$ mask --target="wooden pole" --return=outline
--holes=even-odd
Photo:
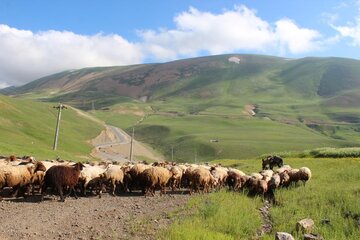
[[[133,147],[134,133],[134,128],[133,126],[132,131],[131,143],[130,148],[130,162],[132,162],[133,152]]]
[[[61,113],[62,109],[66,109],[66,107],[62,104],[60,102],[59,106],[53,107],[54,108],[58,109],[57,124],[56,123],[55,137],[53,146],[53,150],[56,150],[57,148],[58,138],[59,134],[59,130],[61,117]]]

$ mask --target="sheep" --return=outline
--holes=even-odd
[[[266,180],[264,181],[269,182],[274,173],[272,170],[263,170],[259,173],[263,176],[263,180]]]
[[[128,171],[128,167],[124,166],[125,167],[118,165],[110,165],[107,170],[100,174],[100,179],[102,183],[110,183],[111,185],[111,195],[114,196],[115,196],[115,190],[117,185],[122,185],[120,186],[124,187],[124,176],[127,171]],[[101,198],[102,190],[101,188],[99,195]]]
[[[259,173],[253,173],[249,176],[258,180],[264,179],[263,178],[263,176]]]
[[[280,186],[281,182],[281,178],[279,173],[275,173],[275,175],[274,173],[268,182],[268,189],[270,190],[274,190]]]
[[[261,194],[264,196],[264,195],[268,190],[268,185],[266,181],[262,179],[259,179],[255,177],[250,177],[246,183],[247,188],[249,189],[249,193],[250,195]]]
[[[198,167],[192,167],[191,166],[187,167],[187,168],[183,174],[181,182],[181,187],[184,188],[190,188],[191,184],[192,186],[192,181],[193,171]]]
[[[192,172],[192,187],[195,192],[200,192],[200,188],[202,187],[203,191],[208,193],[213,186],[217,184],[217,182],[216,180],[210,172],[206,168],[202,167],[197,167],[199,168],[195,168]],[[191,195],[191,190],[190,193]]]
[[[173,192],[175,189],[176,188],[180,188],[183,172],[183,170],[178,166],[172,166],[170,169],[171,174],[172,172],[172,177],[170,178],[169,183]]]
[[[211,173],[216,180],[218,184],[219,188],[220,187],[224,186],[226,179],[228,175],[228,170],[225,168],[217,166],[218,167],[211,167],[210,170]]]
[[[230,189],[234,189],[232,190],[237,191],[241,189],[245,184],[249,178],[249,176],[243,175],[240,173],[236,171],[230,171],[229,170],[228,175],[226,182]]]
[[[155,194],[155,188],[158,187],[160,188],[160,195],[165,194],[166,194],[166,186],[168,182],[172,176],[172,172],[171,172],[165,168],[156,166],[144,170],[140,175],[139,178],[141,182],[142,191],[145,197],[147,196],[149,192],[153,197]]]
[[[138,163],[140,164],[136,164],[132,167],[130,169],[125,176],[124,179],[125,190],[129,190],[130,194],[131,193],[133,189],[139,187],[139,175],[145,170],[152,167],[153,166],[149,165]]]
[[[83,195],[86,196],[86,191],[87,187],[91,181],[91,185],[97,184],[95,179],[101,180],[99,179],[100,175],[104,173],[108,168],[108,166],[106,165],[97,165],[93,166],[89,165],[85,165],[85,166],[81,172],[80,175],[79,180],[82,184]]]
[[[36,174],[38,171],[42,171],[44,170],[44,166],[40,163],[35,163],[37,164],[23,164],[18,166],[6,165],[2,166],[0,169],[0,189],[4,188],[5,187],[12,187],[14,191],[13,196],[17,196],[19,188],[25,187],[35,182],[36,180]]]
[[[279,173],[280,173],[286,170],[289,171],[293,168],[289,165],[283,165],[283,166],[279,168],[274,172]]]
[[[68,196],[72,191],[74,194],[76,199],[78,198],[74,188],[77,184],[79,179],[80,173],[84,166],[82,163],[77,163],[71,166],[59,165],[50,167],[46,172],[42,189],[41,201],[43,201],[45,193],[47,188],[50,187],[57,190],[60,195],[60,202],[64,202],[66,196],[63,195],[63,189],[68,187],[70,190]]]
[[[289,173],[290,179],[291,182],[295,182],[295,184],[299,181],[303,181],[305,187],[306,181],[310,180],[311,176],[311,171],[310,169],[306,167],[303,167],[299,169],[296,169],[296,171],[291,171],[293,172]]]
[[[229,175],[232,171],[233,172],[241,176],[246,176],[246,174],[242,171],[234,168],[230,168],[228,169],[228,173]]]
[[[290,177],[288,173],[288,170],[286,170],[280,173],[276,173],[279,174],[280,180],[280,182],[279,186],[288,186],[290,183]]]

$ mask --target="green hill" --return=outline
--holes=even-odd
[[[69,108],[63,111],[60,129],[58,147],[57,151],[52,150],[57,114],[57,110],[53,108],[53,104],[43,103],[27,100],[10,98],[0,95],[0,154],[7,156],[13,154],[18,156],[31,155],[39,159],[53,159],[59,156],[63,159],[83,160],[90,158],[91,146],[87,141],[99,134],[103,127],[99,124],[89,120],[77,114],[76,112]]]
[[[215,158],[240,158],[256,156],[266,153],[281,151],[295,151],[323,147],[336,147],[359,146],[360,114],[358,107],[360,103],[360,61],[351,59],[337,58],[313,58],[291,59],[260,55],[231,54],[180,60],[166,63],[148,64],[118,67],[89,68],[64,72],[45,77],[20,87],[7,89],[6,94],[52,102],[64,102],[85,110],[91,110],[98,117],[111,124],[130,130],[131,126],[136,124],[136,137],[158,149],[171,158],[172,149],[177,146],[174,157],[178,161],[208,160]],[[216,144],[210,140],[219,139]]]

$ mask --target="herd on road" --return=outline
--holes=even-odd
[[[156,162],[152,164],[142,163],[126,163],[121,165],[110,162],[84,163],[79,163],[68,161],[36,161],[34,157],[29,156],[19,157],[12,156],[8,157],[0,157],[0,186],[1,194],[4,198],[4,191],[9,190],[11,197],[25,197],[34,196],[42,202],[47,194],[60,194],[60,201],[65,201],[65,198],[71,194],[76,198],[80,195],[84,196],[96,194],[100,197],[104,191],[112,195],[131,193],[136,191],[146,197],[155,195],[155,190],[160,190],[160,196],[167,193],[178,194],[209,193],[226,187],[233,191],[244,192],[250,195],[260,195],[275,202],[275,189],[282,187],[288,187],[301,181],[305,184],[311,177],[311,170],[306,167],[296,169],[284,164],[282,159],[277,156],[268,156],[262,160],[262,171],[248,174],[238,169],[224,167],[219,164],[181,164],[173,162]],[[278,169],[273,170],[276,165]]]

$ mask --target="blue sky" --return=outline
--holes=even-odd
[[[346,57],[360,59],[360,2],[353,0],[344,1],[338,0],[312,0],[294,1],[284,0],[214,1],[187,0],[175,1],[115,1],[75,0],[71,1],[19,0],[1,0],[0,5],[0,87],[22,84],[48,74],[70,69],[95,66],[124,65],[148,62],[161,62],[196,56],[230,53],[245,53],[264,54],[295,58],[310,56],[329,56]]]

